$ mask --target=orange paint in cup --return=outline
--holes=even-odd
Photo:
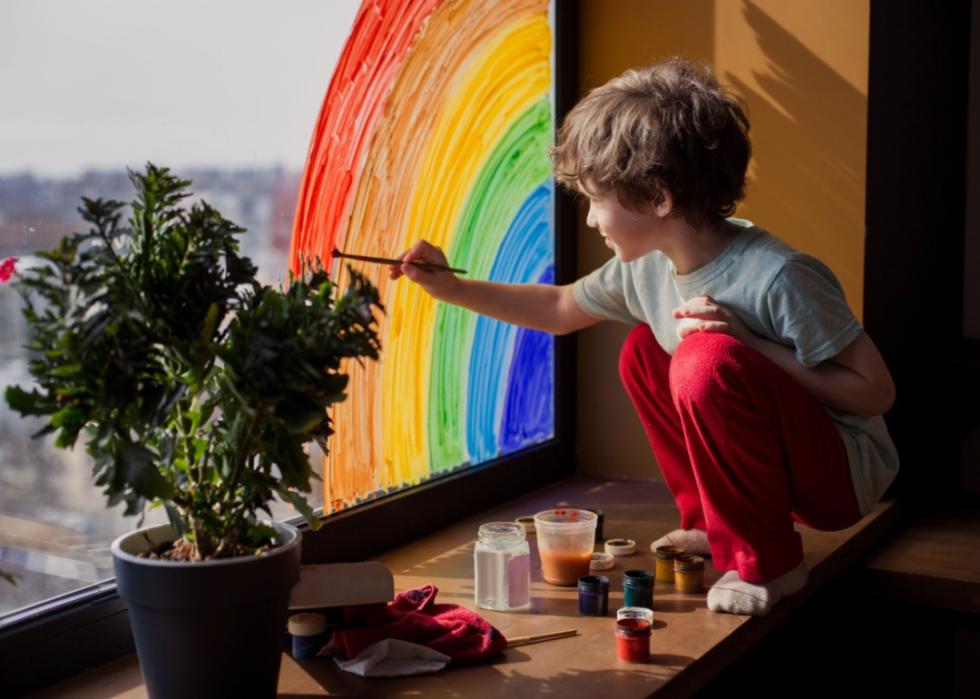
[[[541,559],[543,577],[547,582],[558,585],[577,585],[579,578],[590,574],[592,550],[580,553],[553,553],[540,548],[539,552]]]
[[[537,513],[534,517],[538,553],[540,557],[543,579],[551,584],[574,586],[578,584],[578,579],[589,574],[591,560],[595,545],[595,536],[597,516],[593,511],[565,508],[556,508]]]

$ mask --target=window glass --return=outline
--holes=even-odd
[[[20,256],[23,266],[37,263],[28,255],[82,226],[76,211],[82,197],[133,198],[125,167],[140,171],[147,161],[170,168],[227,218],[248,229],[241,250],[258,265],[263,283],[282,282],[289,268],[298,273],[300,255],[330,258],[335,250],[391,258],[422,237],[443,248],[451,264],[472,278],[511,283],[555,284],[554,188],[548,151],[554,133],[554,9],[548,0],[294,2],[278,7],[265,2],[19,1],[0,5],[0,76],[6,92],[0,107],[0,257]],[[385,266],[353,263],[377,285],[386,311],[380,330],[382,361],[349,365],[348,399],[331,408],[335,431],[327,458],[310,442],[310,458],[325,482],[312,501],[328,514],[554,440],[554,337],[435,302],[407,279],[391,284]],[[0,613],[112,576],[108,543],[137,522],[103,506],[81,440],[72,453],[53,448],[53,436],[32,440],[42,421],[24,420],[4,403],[0,407],[0,569],[22,576],[15,588],[0,582]],[[4,384],[29,387],[19,298],[10,287],[0,287]],[[344,286],[347,266],[334,259],[333,277]],[[148,523],[166,520],[158,509],[149,513]],[[279,505],[276,516],[294,515],[290,507]]]
[[[296,1],[283,6],[262,2],[125,1],[13,0],[0,4],[0,221],[0,259],[18,256],[17,268],[38,263],[29,253],[55,246],[60,237],[86,227],[76,210],[83,196],[131,201],[134,192],[125,168],[142,171],[147,160],[169,168],[181,178],[192,180],[193,201],[204,198],[229,219],[249,230],[239,238],[242,252],[257,264],[262,283],[277,283],[284,279],[298,187],[310,136],[324,90],[357,10],[357,2]],[[31,439],[46,421],[20,416],[0,397],[0,570],[17,575],[15,587],[0,579],[0,614],[113,577],[109,542],[135,527],[138,518],[122,516],[123,504],[110,509],[91,478],[91,462],[81,436],[72,451],[54,447],[54,434]],[[34,381],[27,371],[26,324],[21,314],[22,299],[9,284],[0,284],[0,391],[13,384],[29,390]],[[318,472],[324,457],[314,441],[309,444],[310,459]],[[280,519],[296,515],[292,507],[278,502],[272,509]],[[162,509],[147,511],[147,524],[167,521]],[[313,505],[322,505],[322,490],[314,484]]]

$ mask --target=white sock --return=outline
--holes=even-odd
[[[792,595],[804,587],[808,579],[808,571],[804,560],[798,566],[774,580],[764,583],[753,583],[742,580],[736,570],[727,571],[709,590],[707,596],[707,605],[712,611],[765,616],[769,611],[782,597]]]
[[[685,553],[710,557],[711,553],[706,531],[698,529],[676,529],[651,543],[650,548],[654,553],[659,546],[678,546],[685,549]]]

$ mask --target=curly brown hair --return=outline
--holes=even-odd
[[[558,132],[557,144],[550,149],[556,181],[573,191],[590,192],[589,187],[615,192],[621,204],[634,210],[662,202],[662,187],[670,191],[674,207],[696,227],[730,216],[744,195],[746,169],[751,155],[748,118],[742,100],[719,85],[709,65],[676,56],[635,69],[631,69],[590,92],[566,116]]]

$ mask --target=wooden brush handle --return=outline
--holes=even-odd
[[[507,648],[511,647],[533,643],[561,638],[573,636],[577,634],[577,629],[570,629],[554,632],[515,637],[508,639]]]

